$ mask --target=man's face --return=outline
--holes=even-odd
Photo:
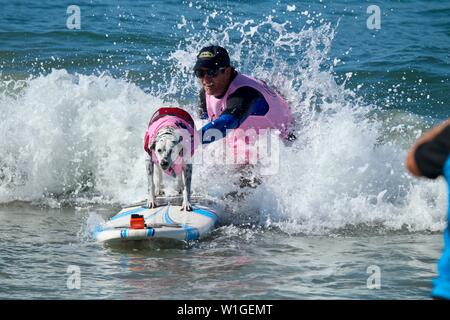
[[[197,69],[202,77],[198,77],[198,78],[204,89],[206,94],[216,96],[221,96],[225,91],[228,85],[231,73],[231,67],[226,67],[228,68],[223,68],[219,69],[216,75],[208,75],[208,69],[204,68]]]

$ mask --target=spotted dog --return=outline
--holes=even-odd
[[[192,164],[190,160],[193,153],[193,142],[195,127],[193,120],[187,112],[178,108],[160,108],[152,117],[145,137],[144,148],[146,152],[146,166],[148,181],[148,197],[147,204],[149,208],[156,208],[156,196],[164,195],[163,190],[162,177],[164,172],[168,175],[178,179],[177,184],[178,191],[182,196],[182,210],[192,211],[191,197]]]

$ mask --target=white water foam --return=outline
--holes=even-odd
[[[230,22],[214,32],[207,28],[186,38],[171,55],[172,67],[171,80],[150,94],[123,79],[115,79],[105,73],[101,76],[73,74],[60,70],[26,80],[16,94],[6,90],[0,98],[2,121],[0,128],[0,203],[17,200],[58,205],[65,201],[102,203],[133,202],[145,197],[146,189],[143,138],[150,115],[172,95],[178,91],[182,100],[198,90],[196,79],[184,76],[190,72],[197,52],[203,46],[215,42],[228,48],[234,63],[240,70],[264,80],[276,87],[290,103],[298,123],[297,140],[293,147],[282,147],[279,173],[265,178],[264,184],[253,190],[241,201],[220,200],[223,195],[237,189],[233,183],[238,177],[227,169],[207,165],[194,167],[193,192],[213,196],[230,210],[230,222],[240,222],[242,213],[255,224],[276,226],[289,233],[326,234],[333,230],[361,224],[413,231],[443,230],[446,201],[446,187],[443,181],[433,182],[413,179],[406,173],[403,163],[407,148],[425,124],[407,114],[393,116],[366,102],[335,79],[333,59],[328,56],[337,27],[327,23],[295,31],[288,22],[277,22],[270,16],[261,21],[236,21],[225,15],[222,22]],[[209,16],[209,24],[220,18]],[[182,21],[189,27],[193,22]],[[185,108],[192,110],[193,103]]]
[[[1,136],[0,147],[2,154],[0,161],[1,178],[0,193],[0,202],[7,202],[15,200],[28,201],[39,201],[42,197],[51,199],[53,195],[66,194],[66,197],[77,198],[85,190],[96,191],[88,195],[99,201],[126,201],[142,194],[145,187],[142,171],[144,167],[143,137],[149,118],[154,110],[163,103],[157,98],[146,95],[141,89],[126,81],[114,79],[108,75],[90,76],[69,74],[64,70],[54,70],[50,74],[29,79],[20,93],[13,97],[3,96],[1,100],[2,115],[4,119],[0,128]]]
[[[262,79],[276,87],[288,100],[297,120],[298,128],[295,146],[281,149],[279,174],[267,177],[266,182],[239,204],[227,203],[234,213],[252,212],[253,221],[268,225],[275,225],[290,233],[323,234],[336,229],[359,225],[380,226],[387,229],[414,231],[438,231],[444,228],[447,193],[443,179],[436,182],[412,178],[403,165],[407,149],[429,124],[415,116],[402,112],[385,111],[359,97],[345,86],[346,80],[337,83],[334,69],[339,61],[328,56],[338,27],[327,23],[294,31],[289,21],[277,22],[271,15],[259,23],[252,20],[237,22],[229,15],[222,13],[229,22],[227,27],[218,26],[219,33],[207,30],[186,38],[172,56],[182,72],[188,72],[199,49],[212,43],[221,45],[229,49],[232,61],[238,69]],[[237,187],[229,182],[238,180],[229,170],[205,167],[195,186],[205,192],[220,194],[232,192]],[[196,84],[183,82],[178,86],[195,88]],[[353,75],[348,73],[347,80]]]

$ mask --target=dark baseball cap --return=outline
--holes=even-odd
[[[216,69],[224,67],[230,67],[230,59],[227,50],[220,46],[214,45],[215,46],[210,46],[202,48],[197,56],[197,60],[193,70],[200,69],[198,68]]]

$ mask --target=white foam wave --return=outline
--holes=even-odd
[[[91,76],[69,74],[64,70],[55,70],[49,74],[29,79],[20,94],[13,97],[4,95],[1,100],[3,121],[0,127],[2,139],[0,143],[1,154],[0,161],[1,178],[0,193],[0,202],[7,202],[15,200],[28,201],[38,201],[43,197],[65,194],[75,198],[87,190],[91,191],[90,196],[97,195],[99,200],[126,201],[143,193],[145,180],[142,173],[144,155],[142,151],[143,134],[150,116],[157,107],[163,104],[160,99],[148,95],[131,83],[113,78],[107,75]]]
[[[379,225],[396,230],[405,228],[411,231],[443,230],[446,201],[445,183],[411,179],[403,165],[406,150],[426,124],[405,113],[389,114],[364,100],[336,80],[333,69],[337,60],[328,56],[337,27],[327,23],[296,30],[289,22],[278,21],[270,16],[260,21],[237,21],[223,13],[207,20],[209,24],[203,28],[185,17],[182,29],[199,30],[196,34],[189,33],[171,54],[172,71],[168,73],[170,81],[160,83],[158,89],[149,94],[129,82],[104,74],[99,76],[74,74],[59,70],[7,86],[19,88],[5,90],[0,98],[2,118],[0,129],[0,203],[18,200],[50,203],[56,198],[56,206],[64,199],[101,203],[132,202],[145,198],[146,182],[142,142],[149,116],[170,97],[178,94],[178,101],[189,101],[182,106],[193,111],[198,85],[194,78],[187,76],[201,46],[216,43],[228,47],[234,64],[241,70],[264,80],[276,87],[289,101],[298,122],[297,140],[293,147],[282,147],[279,174],[266,177],[263,185],[250,190],[243,201],[219,200],[224,194],[236,191],[238,176],[227,169],[206,165],[194,167],[193,190],[197,193],[210,195],[227,208],[231,222],[249,221],[263,225],[275,225],[290,233],[322,234],[353,224]]]

